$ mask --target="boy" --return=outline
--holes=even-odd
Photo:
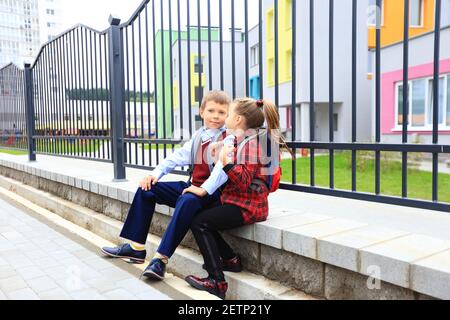
[[[213,174],[214,178],[210,177],[213,170],[212,162],[206,156],[209,146],[217,141],[222,140],[226,133],[224,126],[228,111],[230,99],[226,93],[221,91],[211,91],[204,97],[200,109],[200,114],[204,122],[204,127],[194,134],[192,139],[164,160],[164,162],[154,169],[151,175],[142,180],[134,198],[120,236],[131,241],[131,244],[124,244],[115,248],[102,248],[103,252],[111,257],[128,259],[133,263],[144,263],[146,255],[145,245],[156,203],[166,205],[176,209],[154,258],[142,275],[155,280],[163,280],[168,261],[185,236],[196,213],[219,200],[221,195],[218,190],[228,179],[225,173]],[[177,167],[182,167],[191,165],[191,181],[187,183],[182,181],[176,182],[158,182],[162,177],[168,174]],[[235,259],[236,263],[240,263],[239,259]]]

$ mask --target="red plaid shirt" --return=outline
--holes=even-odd
[[[224,167],[224,171],[228,174],[229,180],[222,192],[221,199],[222,204],[228,204],[235,205],[241,208],[245,224],[247,225],[267,220],[268,214],[268,199],[269,191],[267,186],[251,183],[255,178],[265,182],[267,181],[267,176],[262,174],[263,165],[259,161],[261,153],[257,140],[253,139],[246,144],[243,148],[240,161],[238,163],[236,152],[234,158],[234,164],[229,164]]]

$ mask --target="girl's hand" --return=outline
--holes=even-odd
[[[194,186],[190,186],[190,187],[184,190],[182,194],[190,193],[195,195],[199,197],[204,197],[208,195],[207,191],[202,188]]]
[[[234,157],[230,157],[227,155],[232,154],[234,155],[234,153],[236,150],[236,148],[234,146],[228,145],[222,148],[221,152],[219,157],[221,161],[224,166],[233,162],[234,158],[233,160]]]
[[[216,163],[218,162],[220,152],[223,145],[223,142],[217,142],[210,145],[210,150],[211,156],[215,164]]]

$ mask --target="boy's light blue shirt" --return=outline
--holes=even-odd
[[[175,152],[170,155],[159,165],[152,171],[152,175],[159,180],[164,176],[168,174],[177,167],[181,167],[191,165],[191,151],[193,147],[193,139],[191,139],[180,148],[175,150]],[[210,195],[214,194],[218,189],[228,181],[228,176],[223,170],[223,164],[219,161],[215,166],[210,176],[201,187]],[[204,142],[214,137],[218,134],[219,130],[215,129],[207,129],[203,127],[199,131],[202,142]],[[224,140],[224,144],[234,144],[234,136],[229,136]],[[225,130],[223,127],[220,131]],[[196,137],[196,134],[192,135]]]

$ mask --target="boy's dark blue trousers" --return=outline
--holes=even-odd
[[[183,190],[191,185],[185,182],[159,182],[148,191],[144,191],[139,187],[129,210],[128,215],[122,230],[120,237],[142,244],[145,244],[155,209],[156,204],[166,205],[175,209],[173,216],[165,232],[158,250],[159,253],[170,258],[184,238],[190,228],[193,219],[199,211],[204,209],[220,200],[220,195],[219,191],[212,195],[208,195],[202,198],[190,193],[182,195]]]

